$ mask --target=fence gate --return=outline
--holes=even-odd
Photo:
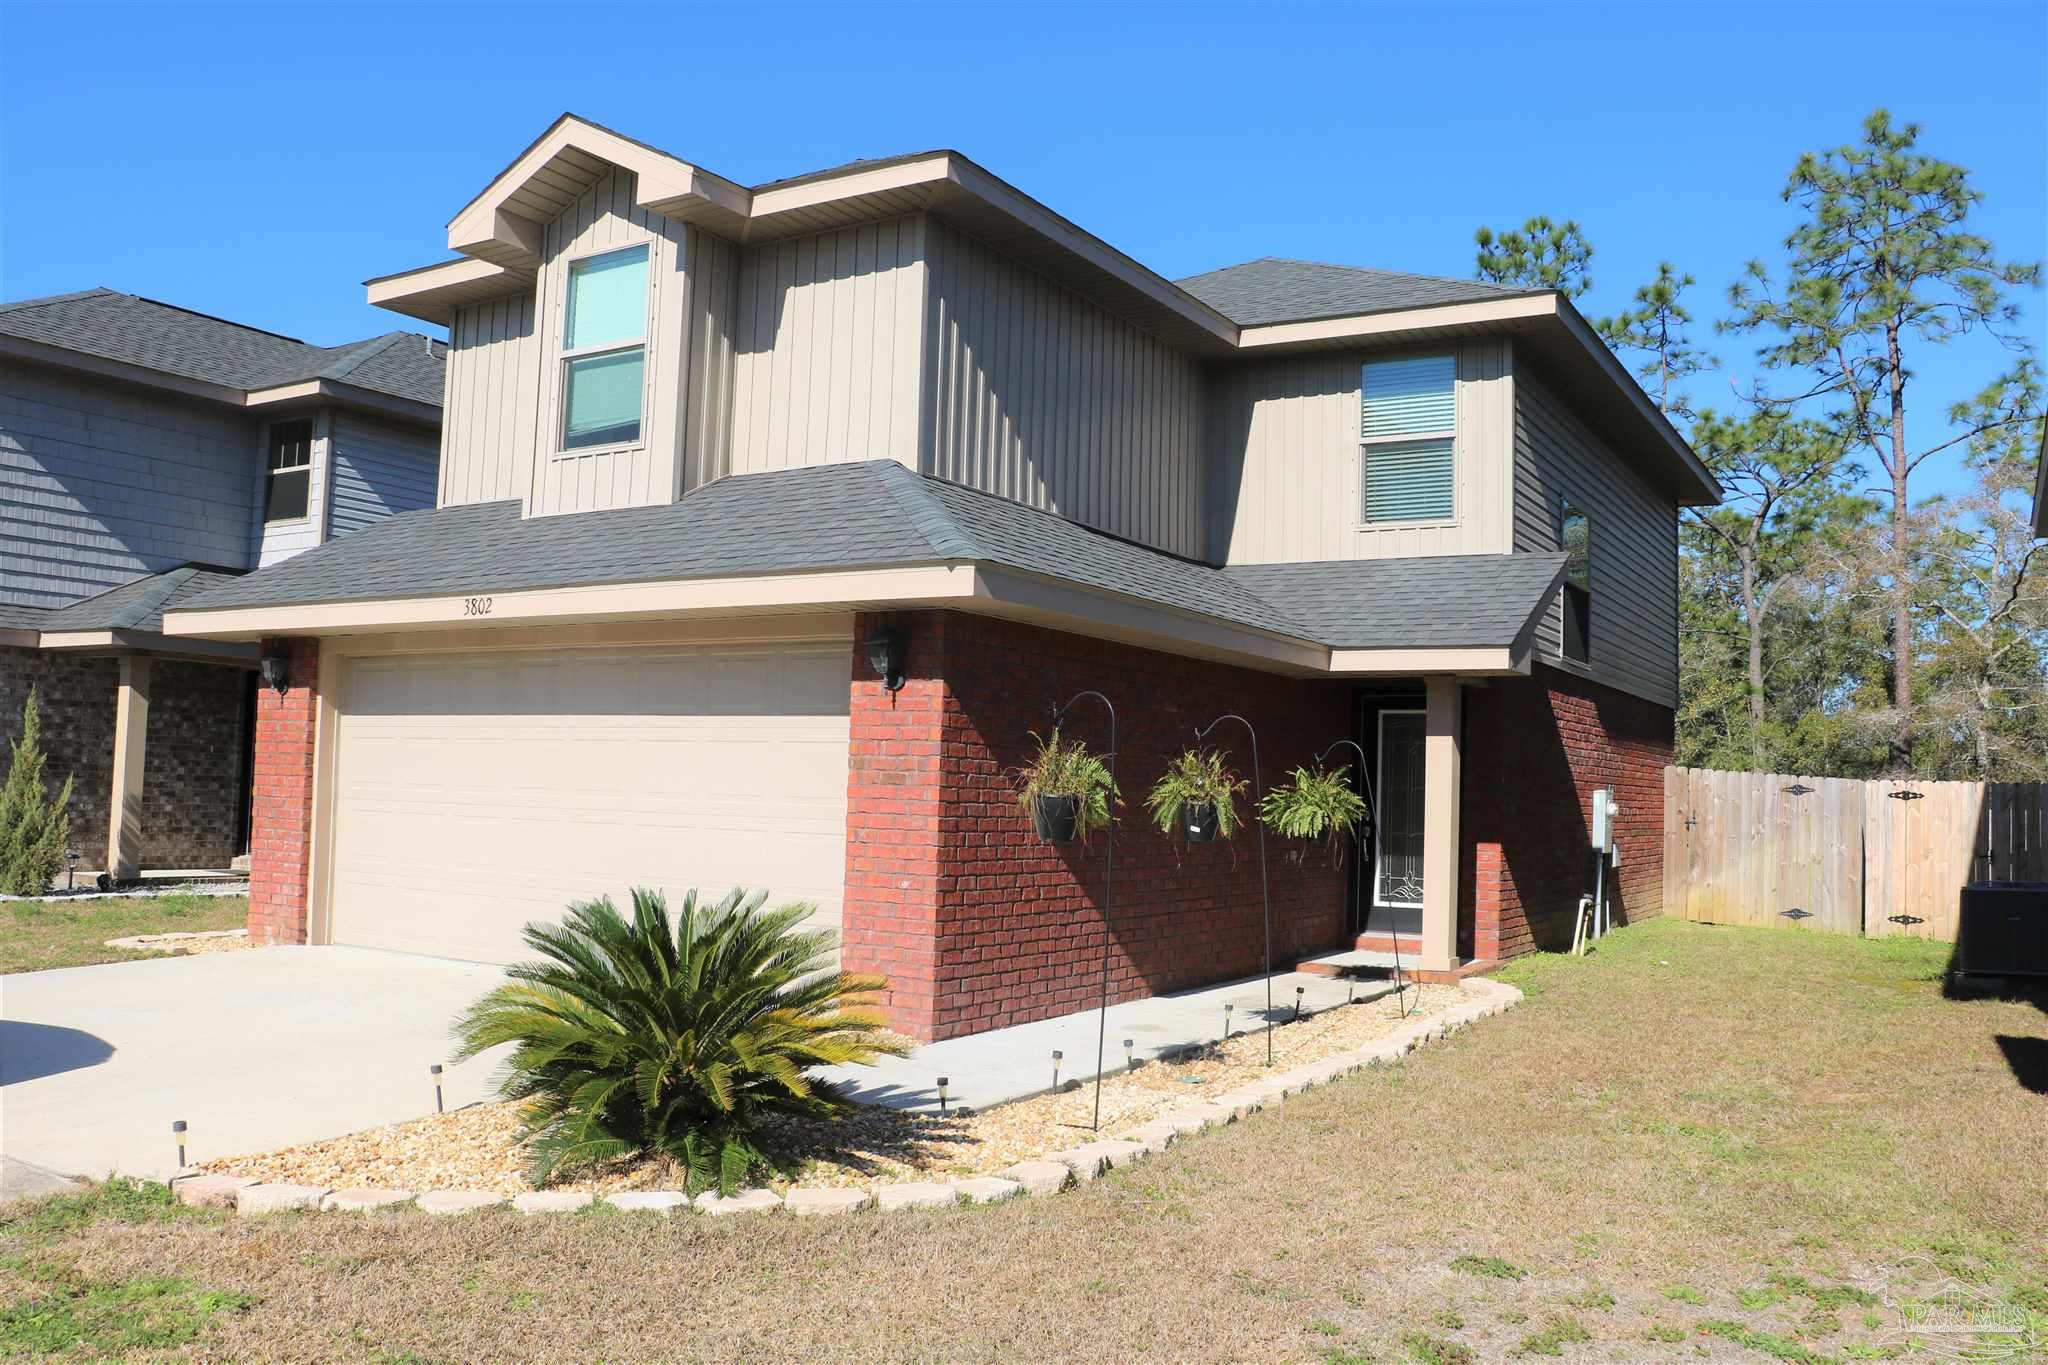
[[[1975,880],[2048,881],[2048,784],[1850,780],[1672,767],[1665,771],[1665,904],[1669,912],[1697,922],[1793,925],[1875,936],[1904,935],[1954,941],[1961,888]]]
[[[1683,768],[1667,768],[1666,813],[1665,906],[1688,920],[1729,924],[1794,926],[1854,933],[1863,927],[1863,783],[1849,780]]]

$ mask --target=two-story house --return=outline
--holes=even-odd
[[[389,514],[433,505],[445,346],[401,331],[342,346],[323,347],[105,288],[0,305],[0,738],[14,739],[28,690],[36,689],[52,778],[73,777],[72,844],[81,871],[123,881],[149,869],[222,869],[246,849],[256,648],[244,644],[173,639],[163,633],[163,612],[241,573],[327,543]]]
[[[1677,508],[1718,496],[1711,475],[1558,293],[1268,258],[1173,283],[951,150],[869,161],[751,187],[565,115],[452,219],[453,261],[370,281],[372,302],[451,329],[440,504],[212,590],[172,614],[180,632],[262,645],[282,689],[263,696],[252,930],[269,940],[350,943],[497,962],[519,957],[521,925],[626,886],[765,887],[842,928],[844,965],[886,973],[895,1025],[923,1039],[956,1035],[1092,1005],[1105,934],[1117,999],[1258,972],[1265,957],[1259,860],[1248,844],[1173,844],[1143,820],[1143,792],[1200,727],[1231,713],[1255,726],[1265,786],[1343,740],[1360,744],[1380,809],[1364,859],[1277,848],[1271,876],[1276,957],[1402,935],[1427,971],[1446,974],[1570,936],[1579,897],[1593,889],[1589,793],[1619,792],[1620,912],[1655,913],[1677,678]],[[1015,799],[1013,770],[1082,688],[1114,701],[1123,796],[1113,914],[1103,913],[1103,846],[1041,845]],[[1108,748],[1107,715],[1087,702],[1068,715],[1067,732]],[[1251,740],[1233,721],[1211,736],[1251,778]]]

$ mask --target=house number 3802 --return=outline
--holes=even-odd
[[[463,606],[463,616],[468,617],[477,617],[489,615],[492,610],[493,599],[489,597],[469,597],[464,599]]]

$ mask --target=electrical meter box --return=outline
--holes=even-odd
[[[1592,798],[1592,846],[1603,854],[1614,850],[1615,821],[1619,814],[1619,805],[1614,801],[1611,789],[1604,788],[1594,791]]]

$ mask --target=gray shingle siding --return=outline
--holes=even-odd
[[[1544,292],[1483,282],[1269,257],[1178,280],[1176,285],[1244,327],[1505,298]]]
[[[256,424],[244,416],[214,405],[28,362],[0,359],[0,603],[56,607],[184,563],[245,566],[260,457]]]
[[[337,538],[394,514],[435,506],[438,447],[433,434],[338,413],[333,416],[329,439],[330,478],[328,535]]]

